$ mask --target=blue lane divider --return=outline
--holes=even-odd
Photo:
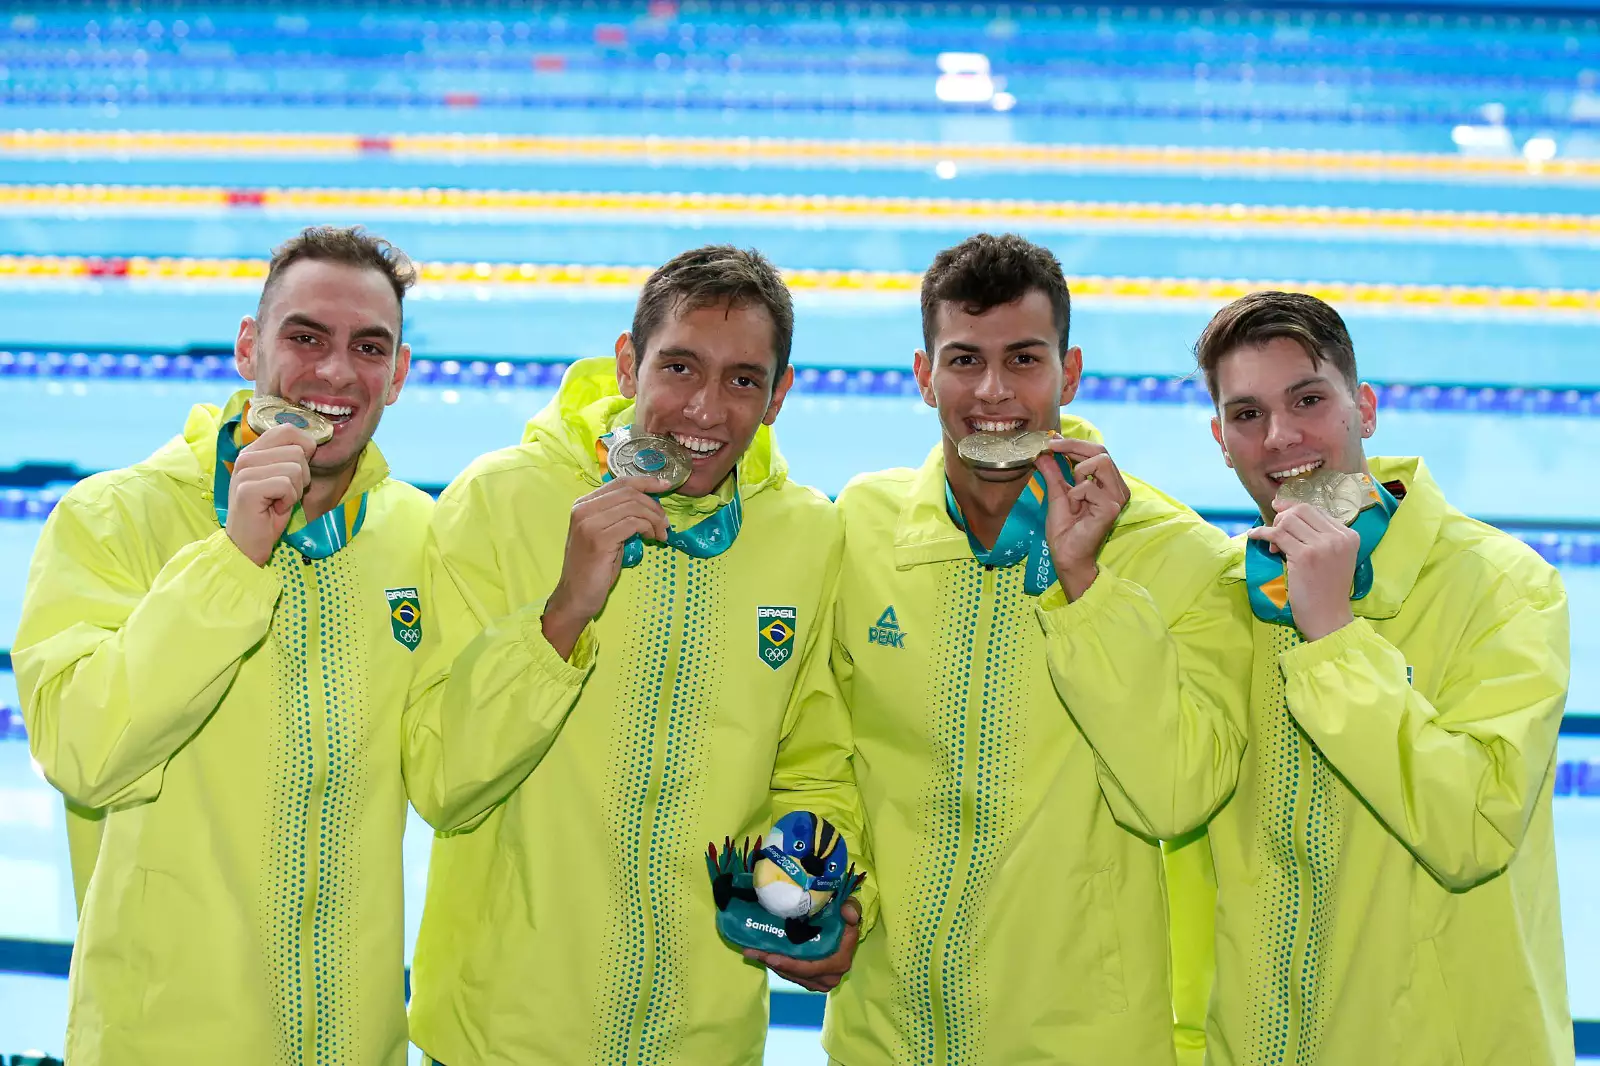
[[[151,53],[138,60],[115,49],[86,55],[57,50],[1,56],[10,70],[71,71],[75,78],[120,79],[95,86],[103,92],[115,83],[119,93],[132,90],[154,70],[209,74],[219,69],[346,71],[359,77],[374,70],[390,73],[396,63],[410,60],[417,75],[448,71],[520,75],[532,81],[559,74],[645,74],[666,78],[684,74],[826,78],[881,77],[924,79],[936,72],[934,53],[887,56],[862,55],[853,43],[842,43],[829,55],[824,44],[788,44],[777,47],[804,48],[806,54],[779,56],[744,53],[749,44],[739,40],[730,50],[714,42],[702,50],[676,39],[631,41],[642,54],[544,54],[524,48],[494,55],[437,53],[423,49],[398,54],[362,55],[305,52],[293,55],[245,53],[222,56]],[[1541,61],[1558,73],[1516,71],[1376,69],[1362,65],[1313,65],[1265,50],[1252,64],[1230,62],[1218,55],[1177,62],[1167,59],[1062,59],[1060,54],[1012,45],[990,51],[991,73],[1006,78],[1106,79],[1188,83],[1200,78],[1212,84],[1350,86],[1369,91],[1378,88],[1496,89],[1514,91],[1581,91],[1583,66],[1564,55]],[[592,40],[568,44],[593,49]]]
[[[16,87],[0,91],[0,104],[18,107],[214,107],[490,109],[825,113],[939,116],[993,114],[994,106],[923,99],[888,99],[863,95],[807,97],[762,93],[705,94],[682,91],[627,93],[575,93],[364,91],[237,91],[152,89],[141,85],[122,90],[115,87],[43,89]],[[1435,109],[1385,104],[1295,108],[1214,103],[1129,104],[1086,101],[1019,100],[1008,113],[1013,117],[1194,122],[1302,123],[1345,126],[1448,126],[1481,124],[1483,112],[1473,109]],[[1506,109],[1503,126],[1559,131],[1600,129],[1600,118],[1553,111]]]
[[[764,49],[964,51],[989,27],[961,3],[925,4],[880,4],[870,20],[815,21],[810,6],[770,2],[754,17],[741,4],[737,21],[724,21],[707,6],[676,9],[665,19],[634,3],[599,14],[591,3],[542,3],[529,19],[495,5],[492,20],[463,17],[484,6],[458,2],[444,15],[343,18],[321,16],[296,25],[294,43],[319,58],[398,58],[409,44],[434,63],[446,49],[471,50],[461,61],[475,66],[492,60],[483,45],[506,51],[550,46],[683,48],[743,46]],[[1024,32],[988,42],[994,51],[1072,55],[1127,52],[1214,58],[1231,56],[1244,43],[1260,62],[1323,59],[1346,63],[1428,59],[1528,69],[1555,63],[1593,63],[1600,51],[1583,43],[1597,26],[1591,10],[1578,5],[1566,16],[1551,17],[1545,3],[1526,16],[1489,11],[1470,17],[1474,36],[1397,36],[1395,29],[1448,29],[1463,17],[1405,11],[1363,13],[1363,24],[1353,26],[1343,12],[1248,9],[1219,18],[1214,7],[1151,9],[1095,21],[1062,5],[1038,4],[1036,14],[1019,20]],[[41,23],[0,27],[0,43],[27,50],[49,41],[77,47],[76,63],[91,63],[97,50],[137,49],[149,64],[203,43],[228,43],[236,60],[253,48],[275,51],[282,37],[264,32],[262,20],[215,18],[191,24],[125,10],[112,22]],[[1555,21],[1570,46],[1542,43],[1537,35]],[[1276,35],[1273,28],[1291,28],[1301,33]],[[263,8],[301,5],[262,3]]]
[[[0,377],[67,379],[238,381],[231,352],[128,350],[123,352],[19,348],[0,351]],[[1572,417],[1600,417],[1600,389],[1518,385],[1461,385],[1430,383],[1374,383],[1382,409]],[[414,384],[453,388],[555,388],[572,360],[552,357],[511,360],[421,358],[414,360],[409,381]],[[1203,383],[1196,377],[1084,374],[1079,398],[1099,402],[1179,405],[1205,407],[1212,405]],[[916,398],[920,393],[908,369],[796,367],[796,388],[803,393]]]

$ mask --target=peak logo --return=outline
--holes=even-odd
[[[896,613],[893,605],[888,605],[877,621],[868,631],[868,641],[873,644],[900,649],[904,649],[905,634],[899,627]]]

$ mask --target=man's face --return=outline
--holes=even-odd
[[[694,461],[690,478],[678,492],[691,497],[714,493],[748,448],[760,425],[774,422],[793,380],[792,366],[775,382],[774,322],[765,307],[718,304],[675,313],[648,339],[646,352],[636,353],[631,335],[624,333],[617,342],[617,375],[622,395],[635,399],[634,431],[672,437],[689,451]]]
[[[1033,290],[1014,301],[973,316],[950,301],[940,305],[932,352],[917,351],[913,371],[925,402],[938,410],[948,457],[962,438],[979,431],[1050,430],[1060,429],[1060,408],[1074,397],[1081,375],[1081,351],[1074,346],[1062,358],[1050,300],[1043,291]],[[1032,466],[1010,471],[974,470],[979,479],[993,481],[1024,480],[1034,472]]]
[[[1213,435],[1223,449],[1224,457],[1265,517],[1274,516],[1272,502],[1283,479],[1321,467],[1356,474],[1367,469],[1362,442],[1376,428],[1376,397],[1371,387],[1362,382],[1353,396],[1342,376],[1329,362],[1315,363],[1301,344],[1290,338],[1275,338],[1260,346],[1236,349],[1218,361],[1216,379],[1218,414],[1212,421]]]
[[[275,395],[322,412],[334,424],[334,438],[317,449],[310,463],[313,476],[335,475],[354,464],[378,427],[384,407],[397,400],[410,366],[410,347],[399,343],[402,309],[389,282],[379,270],[330,262],[299,260],[280,273],[258,319],[243,319],[236,343],[236,364],[242,377],[254,381],[257,394]]]

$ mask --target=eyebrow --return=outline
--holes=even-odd
[[[1051,342],[1042,338],[1028,338],[1008,343],[1003,350],[1009,352],[1018,351],[1036,347],[1051,347]],[[961,341],[951,341],[939,346],[939,352],[956,351],[967,353],[977,353],[981,351],[981,346]]]
[[[657,350],[657,359],[667,358],[691,361],[698,363],[703,362],[698,354],[692,350],[680,347],[668,347]],[[737,363],[731,365],[728,369],[764,379],[771,375],[772,371],[770,367],[755,363]]]
[[[1318,374],[1302,379],[1285,388],[1284,395],[1291,395],[1310,387],[1321,384],[1326,384],[1330,381],[1326,376]],[[1247,395],[1230,399],[1221,404],[1223,409],[1227,409],[1247,405],[1259,405],[1260,401],[1254,396]]]
[[[331,336],[334,332],[331,327],[303,313],[294,312],[285,316],[280,328],[294,326],[313,330]],[[395,337],[394,333],[385,326],[375,325],[360,328],[352,332],[351,340],[379,338],[393,345]]]

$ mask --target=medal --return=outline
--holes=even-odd
[[[1050,431],[1036,430],[1008,432],[975,432],[962,439],[958,445],[958,454],[966,464],[976,469],[999,470],[1021,469],[1032,465],[1037,457],[1048,448],[1049,441],[1059,434]]]
[[[249,429],[259,436],[264,434],[276,425],[287,424],[308,432],[319,445],[328,443],[334,435],[334,425],[321,414],[281,398],[270,396],[255,396],[249,401],[248,414]]]
[[[687,450],[669,437],[646,434],[630,434],[624,438],[619,433],[610,445],[607,457],[608,468],[615,477],[653,477],[668,481],[668,491],[675,491],[687,481],[692,472],[692,460]]]
[[[1320,468],[1307,474],[1291,478],[1283,482],[1277,493],[1277,498],[1310,504],[1344,525],[1350,526],[1362,511],[1379,503],[1379,498],[1370,479],[1364,474],[1351,474],[1324,468]]]

